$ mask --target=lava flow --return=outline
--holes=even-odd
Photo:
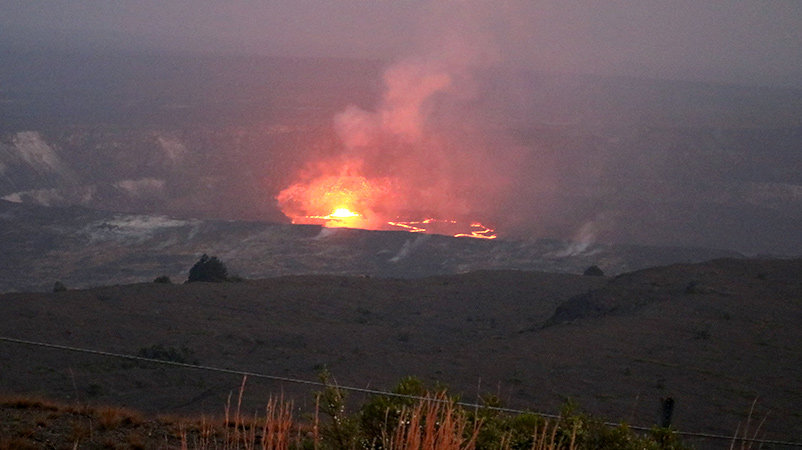
[[[471,223],[470,228],[467,232],[456,232],[452,233],[446,232],[438,232],[437,228],[433,229],[432,225],[442,225],[438,228],[451,228],[452,230],[461,228],[460,223],[455,220],[450,220],[430,218],[420,221],[393,221],[387,222],[388,225],[400,228],[413,233],[419,233],[450,234],[456,237],[468,237],[480,239],[496,239],[495,230],[478,222]]]
[[[382,226],[368,229],[379,229],[386,230],[399,229],[412,233],[446,234],[456,237],[466,237],[480,239],[496,239],[495,230],[478,222],[471,223],[469,229],[464,232],[460,232],[465,226],[458,221],[442,219],[429,218],[419,221],[388,221]],[[362,216],[345,208],[340,208],[325,216],[305,216],[297,220],[293,217],[293,223],[317,223],[330,228],[357,228],[354,224],[362,220]]]
[[[355,213],[346,208],[339,208],[330,214],[323,216],[304,216],[304,219],[314,222],[315,221],[320,221],[324,226],[329,227],[359,228],[359,223],[363,220],[362,214]],[[311,223],[305,220],[299,220],[293,219],[293,223]]]
[[[308,181],[296,183],[279,193],[277,199],[284,213],[296,224],[315,224],[333,228],[356,228],[376,230],[403,230],[414,233],[426,233],[485,239],[493,239],[497,237],[493,229],[477,222],[471,222],[469,226],[457,220],[430,218],[422,220],[413,220],[390,213],[393,209],[397,209],[407,196],[401,195],[391,188],[400,184],[384,178],[369,179],[359,174],[356,165],[345,165],[337,175],[319,176]]]

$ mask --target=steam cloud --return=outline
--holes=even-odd
[[[428,28],[422,35],[434,36],[424,45],[418,55],[404,59],[388,68],[383,77],[385,88],[380,102],[373,111],[350,105],[334,118],[334,127],[341,146],[340,154],[328,160],[310,162],[298,182],[281,192],[277,199],[282,210],[290,216],[324,215],[331,212],[321,208],[320,200],[326,197],[324,190],[328,187],[344,190],[350,200],[360,197],[359,212],[365,215],[370,228],[380,228],[381,224],[401,217],[418,219],[429,217],[465,220],[487,220],[508,184],[508,177],[515,166],[513,147],[499,139],[490,145],[472,105],[475,88],[471,75],[472,69],[492,58],[492,46],[477,11],[465,11],[462,17],[446,21],[446,11],[437,4],[434,15],[455,26],[441,28],[441,33],[432,33],[435,27]],[[365,187],[376,195],[366,197],[358,194]],[[453,16],[453,9],[448,8],[448,17]]]
[[[597,231],[595,222],[591,221],[582,225],[571,242],[563,250],[556,253],[555,257],[561,257],[578,256],[586,253],[596,240]],[[594,252],[590,252],[586,254],[591,254]]]
[[[114,184],[116,187],[126,192],[133,197],[140,198],[144,198],[157,197],[162,195],[166,184],[164,180],[152,178],[144,178],[135,180],[131,179],[122,180]]]
[[[430,236],[422,235],[413,240],[409,240],[405,241],[398,253],[388,260],[387,262],[396,263],[406,258],[415,250],[426,242]]]

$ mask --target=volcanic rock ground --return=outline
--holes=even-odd
[[[680,430],[731,435],[746,419],[751,403],[757,399],[753,420],[765,419],[760,436],[769,439],[792,440],[802,434],[802,390],[799,383],[802,367],[802,260],[721,259],[699,264],[681,264],[638,271],[609,278],[535,272],[489,271],[411,280],[336,276],[295,276],[230,283],[169,285],[150,283],[51,293],[11,293],[0,296],[0,336],[128,354],[159,345],[182,352],[189,362],[313,381],[321,367],[329,368],[341,385],[385,389],[406,375],[416,375],[431,385],[442,381],[471,402],[478,393],[495,393],[510,407],[555,413],[570,398],[586,411],[608,420],[648,426],[655,424],[660,397],[676,399],[674,426]],[[157,412],[219,413],[227,395],[242,383],[239,376],[139,363],[112,358],[2,342],[0,346],[0,388],[11,393],[36,393],[68,402],[110,403]],[[251,377],[246,388],[247,408],[261,408],[271,392],[292,396],[301,410],[312,408],[312,387]],[[700,443],[704,446],[723,449],[729,442]]]

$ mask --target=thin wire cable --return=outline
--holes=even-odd
[[[47,343],[0,336],[0,341],[19,344],[49,348],[67,351],[119,358],[172,366],[272,380],[321,387],[335,387],[343,390],[368,394],[390,396],[400,398],[445,402],[449,402],[449,399],[436,399],[365,388],[329,384],[322,382],[270,375],[254,372],[162,360],[132,355]],[[768,444],[802,447],[802,442],[794,442],[743,437],[719,435],[708,433],[678,431],[674,430],[676,434],[682,436]],[[477,409],[486,409],[495,411],[519,414],[534,414],[546,418],[559,419],[560,415],[501,407],[496,407],[464,402],[455,402],[455,404],[463,407]],[[639,431],[650,431],[653,427],[633,426],[627,428]],[[620,423],[602,422],[605,426],[618,427]]]

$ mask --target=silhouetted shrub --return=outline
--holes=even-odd
[[[172,283],[171,279],[167,276],[158,276],[154,281],[154,283],[165,284],[170,284]]]
[[[604,276],[604,272],[599,267],[595,265],[591,265],[584,271],[584,275],[587,276]]]
[[[195,263],[189,272],[188,282],[223,282],[228,280],[228,274],[227,269],[224,263],[214,256],[210,257],[205,254],[203,254],[198,262]]]
[[[67,290],[67,288],[64,284],[64,283],[60,281],[57,281],[54,283],[53,292],[63,292]]]

